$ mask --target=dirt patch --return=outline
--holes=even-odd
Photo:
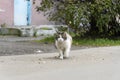
[[[5,41],[1,41],[0,44],[0,56],[6,56],[13,55],[17,55],[32,54],[39,54],[48,53],[57,52],[57,50],[54,46],[54,44],[45,43],[33,42],[29,41],[21,42],[17,42]],[[88,48],[88,47],[74,46],[72,46],[72,50],[74,50]]]

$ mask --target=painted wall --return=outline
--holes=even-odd
[[[46,19],[48,18],[44,16],[43,12],[38,13],[37,11],[36,13],[36,9],[35,9],[37,5],[40,5],[40,2],[43,0],[36,0],[36,2],[33,6],[32,4],[32,20],[31,18],[32,22],[32,25],[41,25],[39,24],[43,25],[52,24],[54,24]]]
[[[4,10],[4,12],[0,12],[0,25],[4,23],[6,23],[8,25],[13,25],[14,23],[14,16],[13,9],[14,11],[14,7],[13,3],[14,5],[14,0],[0,0],[0,9]]]
[[[14,24],[14,0],[0,0],[0,9],[6,10],[4,12],[0,12],[0,25],[4,23],[5,23],[9,26],[13,26]],[[40,13],[36,12],[36,9],[35,9],[37,5],[39,5],[41,1],[42,0],[36,0],[36,3],[33,5],[32,3],[32,7],[31,11],[32,9],[31,14],[31,25],[42,25],[53,24],[53,23],[47,20],[47,19],[42,12]],[[33,0],[30,1],[33,2]]]

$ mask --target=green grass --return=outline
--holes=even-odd
[[[102,46],[116,46],[120,45],[120,39],[115,39],[117,40],[113,39],[101,38],[93,39],[83,38],[85,39],[79,38],[81,39],[74,39],[73,37],[73,45],[78,46],[91,46],[95,47]],[[38,41],[36,42],[45,43],[53,43],[54,41],[54,37],[48,37],[46,38]]]
[[[46,43],[53,43],[54,41],[54,37],[52,35],[51,37],[47,37],[41,40],[36,40],[36,42],[44,43],[48,42]]]
[[[44,28],[39,28],[42,30],[52,30],[52,28],[42,27]]]
[[[99,38],[97,39],[75,39],[73,42],[74,45],[87,46],[115,46],[120,45],[120,40],[109,39]]]

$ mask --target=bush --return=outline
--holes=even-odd
[[[70,29],[78,36],[85,36],[85,34],[92,36],[96,35],[101,37],[113,36],[120,35],[120,22],[119,24],[116,20],[116,16],[119,15],[120,15],[120,0],[42,0],[41,5],[36,7],[37,11],[41,11],[45,12],[45,15],[48,15],[49,19],[49,20],[54,21],[60,24],[64,24],[69,26]]]

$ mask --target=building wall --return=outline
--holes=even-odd
[[[40,12],[36,12],[36,9],[35,9],[37,5],[40,5],[40,2],[43,0],[36,0],[36,3],[32,5],[32,20],[31,18],[32,22],[31,24],[34,25],[41,25],[54,24],[52,22],[48,21],[46,15],[45,17],[43,12],[38,13]]]
[[[14,0],[0,0],[0,9],[4,10],[4,12],[0,12],[0,25],[5,23],[5,24],[9,25],[13,25],[14,23],[14,10],[13,12],[14,8],[14,4],[13,6],[14,2]]]
[[[0,0],[0,9],[5,10],[4,12],[0,12],[0,25],[5,23],[6,24],[9,26],[13,26],[14,24],[14,0]],[[32,4],[32,8],[31,11],[32,9],[31,16],[31,25],[42,25],[53,24],[53,23],[47,20],[47,16],[46,18],[42,12],[39,13],[35,11],[37,10],[35,9],[37,5],[40,5],[40,2],[43,0],[36,0],[36,3],[34,4]],[[33,0],[30,1],[33,2]]]

